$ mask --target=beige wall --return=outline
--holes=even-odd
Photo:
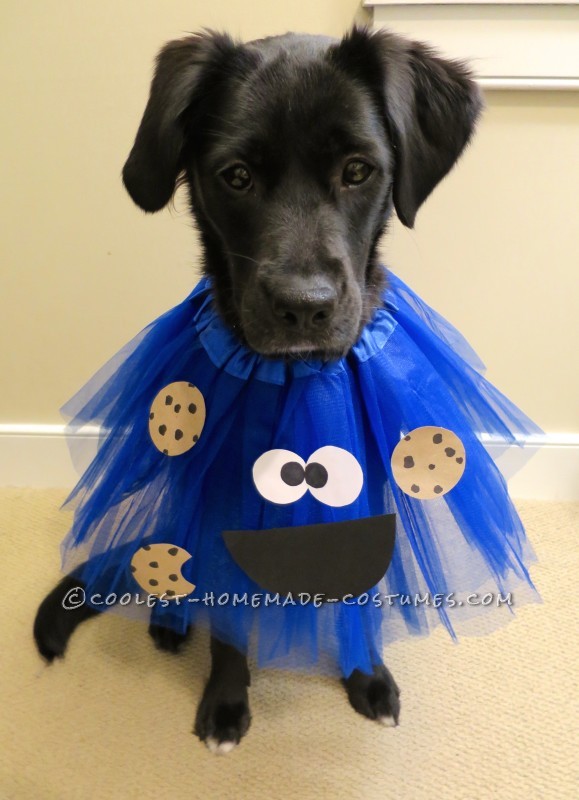
[[[488,377],[549,432],[579,432],[579,92],[525,92],[495,91],[486,93],[487,109],[474,142],[459,164],[420,210],[414,231],[409,231],[396,222],[384,248],[386,261],[465,334],[488,366]]]
[[[175,211],[147,217],[137,210],[125,194],[119,177],[145,103],[153,55],[165,40],[208,25],[248,38],[289,29],[339,34],[350,25],[357,10],[357,0],[321,0],[283,4],[264,0],[146,3],[135,0],[44,3],[4,1],[0,15],[0,67],[2,76],[1,179],[2,210],[0,324],[0,423],[59,423],[58,408],[109,356],[151,319],[181,299],[193,286],[199,251],[182,201],[177,201]],[[421,211],[415,231],[408,232],[395,222],[387,245],[388,263],[464,331],[490,366],[489,375],[549,431],[579,431],[577,356],[577,189],[579,177],[576,156],[579,113],[576,94],[491,93],[480,134],[461,164]]]

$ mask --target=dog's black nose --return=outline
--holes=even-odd
[[[282,322],[285,327],[300,330],[318,329],[326,326],[332,318],[338,299],[336,290],[329,286],[320,286],[279,291],[271,298],[272,307],[274,315]]]

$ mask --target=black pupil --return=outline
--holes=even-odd
[[[320,489],[325,486],[328,481],[328,472],[324,466],[315,462],[308,464],[304,470],[301,464],[297,462],[288,462],[281,467],[280,476],[283,482],[290,486],[298,486],[305,480],[309,487]]]
[[[228,185],[235,189],[242,190],[248,187],[251,183],[251,179],[248,171],[243,165],[235,165],[222,173]]]
[[[303,482],[305,474],[302,465],[297,462],[287,462],[281,469],[280,475],[283,482],[290,486],[298,486]]]
[[[328,480],[328,473],[325,467],[318,463],[314,462],[306,465],[305,475],[306,481],[309,486],[319,489],[325,486]]]
[[[353,161],[346,165],[344,172],[344,182],[351,184],[359,184],[365,181],[369,176],[372,168],[364,162],[360,161]]]

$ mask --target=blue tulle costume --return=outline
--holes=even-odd
[[[460,334],[390,272],[382,306],[346,358],[330,363],[272,360],[253,353],[223,324],[213,305],[210,280],[203,278],[189,297],[143,330],[64,407],[72,434],[85,425],[98,425],[101,432],[97,452],[66,503],[75,506],[74,524],[63,544],[63,568],[82,580],[98,611],[109,607],[183,632],[190,624],[205,623],[218,638],[254,656],[261,666],[335,670],[346,676],[356,668],[369,672],[381,659],[383,646],[405,635],[426,633],[442,621],[453,637],[459,632],[482,632],[511,615],[513,607],[537,598],[527,569],[534,556],[490,449],[520,448],[538,428],[482,376],[483,366]],[[365,593],[347,601],[316,603],[265,591],[233,557],[224,540],[223,531],[266,531],[376,517],[378,525],[385,515],[396,515],[396,538],[385,576]],[[452,489],[432,483],[439,495],[422,499],[419,486],[400,477],[415,459],[403,453],[397,468],[394,453],[401,442],[410,447],[414,434],[435,429],[451,432],[463,449],[446,447],[456,473]],[[188,553],[181,574],[196,588],[186,597],[136,603],[132,598],[146,594],[135,578],[134,556],[159,543]],[[171,396],[170,386],[200,397],[186,409]],[[202,413],[205,417],[184,431],[171,420]],[[332,473],[339,471],[341,460],[355,470],[341,482]],[[493,597],[511,592],[511,602],[498,605]],[[314,548],[313,559],[325,560],[329,553]],[[289,453],[280,472],[276,454]],[[336,487],[346,493],[341,500],[330,493]],[[258,472],[265,463],[267,487]],[[488,605],[481,598],[487,591],[493,599]],[[466,601],[475,592],[479,602]]]

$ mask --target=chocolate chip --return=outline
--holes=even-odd
[[[165,405],[171,405],[173,401],[173,397],[171,395],[167,395],[165,399]]]
[[[194,435],[192,439],[195,444],[198,441],[199,437],[198,435]]]
[[[151,420],[154,419],[154,412],[151,412],[149,416],[150,421]]]
[[[411,491],[415,493],[419,493],[420,492],[420,488],[418,485],[414,484],[411,487]]]
[[[440,444],[441,443],[443,439],[442,434],[438,433],[433,436],[433,443],[438,444]]]
[[[173,590],[167,589],[169,590],[166,590],[165,594],[170,597],[175,596],[175,591]]]
[[[428,468],[431,470],[435,469],[436,464],[430,464],[429,463]]]
[[[149,566],[153,568],[158,568],[158,562],[154,561],[150,562],[149,561]]]
[[[449,457],[450,457],[454,456],[456,452],[453,448],[449,447],[446,447],[448,448],[445,448],[445,454]]]
[[[188,407],[188,411],[192,414],[196,413],[197,408],[195,404],[194,403],[190,403]]]
[[[167,449],[163,449],[163,454],[168,455],[168,451]]]
[[[179,413],[181,409],[181,405],[180,404],[176,404],[174,407],[174,409],[175,413]]]
[[[404,468],[412,468],[416,465],[412,456],[405,456],[403,464]]]
[[[158,427],[158,432],[163,436],[165,435],[167,428],[167,426],[166,425],[162,425]]]
[[[409,441],[411,440],[411,436],[410,435],[406,435],[404,438],[405,441]]]
[[[136,572],[136,567],[133,565],[131,565],[131,572],[134,573]]]
[[[150,579],[149,581],[149,585],[153,586],[157,586],[158,585],[158,581],[154,579]]]
[[[168,550],[168,553],[173,556],[177,555],[178,551],[178,549],[177,547],[173,547]]]
[[[433,490],[436,494],[440,494],[443,490],[443,489],[440,485],[436,485]]]
[[[151,547],[150,545],[144,545],[142,549],[146,550],[144,551],[148,551],[152,548]]]
[[[175,432],[175,438],[178,442],[183,436],[183,431],[182,431],[179,429],[178,428]]]
[[[178,580],[178,575],[176,574],[171,574],[170,576],[169,574],[169,579],[174,582]]]
[[[464,457],[458,457],[457,456],[456,461],[458,464],[462,464],[464,459],[462,458]]]

